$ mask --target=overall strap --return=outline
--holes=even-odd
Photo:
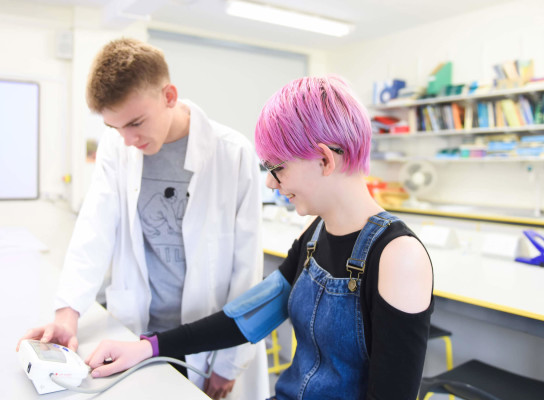
[[[353,292],[357,289],[357,281],[365,271],[367,255],[372,245],[375,241],[392,222],[399,220],[399,218],[385,211],[376,215],[371,216],[359,234],[355,244],[353,248],[352,253],[346,264],[346,269],[350,275],[350,280],[348,283],[348,289]],[[353,277],[353,273],[357,273],[356,278]]]
[[[307,250],[307,257],[304,263],[304,267],[308,267],[307,266],[312,255],[316,248],[319,235],[323,226],[324,222],[322,219],[318,224],[310,240],[311,241],[308,241],[306,246]]]

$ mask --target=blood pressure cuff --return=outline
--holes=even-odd
[[[247,340],[252,343],[256,343],[264,338],[269,334],[288,317],[287,305],[291,287],[278,269],[261,282],[232,301],[226,304],[223,308],[224,313],[229,317],[235,320],[238,327]]]

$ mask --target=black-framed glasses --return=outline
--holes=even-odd
[[[336,147],[327,146],[330,150],[340,155],[343,155],[344,154],[344,150],[340,148]]]
[[[282,184],[277,176],[276,172],[279,168],[280,171],[283,167],[282,166],[287,161],[283,161],[275,165],[270,165],[268,162],[265,161],[261,162],[262,166],[269,172],[278,183],[278,184]]]
[[[278,183],[278,184],[282,184],[281,183],[277,175],[277,172],[281,171],[282,167],[286,162],[287,161],[283,161],[275,165],[271,165],[267,162],[266,161],[262,161],[261,163],[264,168],[269,172]],[[327,146],[330,150],[340,155],[344,155],[344,150],[340,148],[336,147]]]

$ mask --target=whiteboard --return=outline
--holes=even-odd
[[[149,29],[149,43],[163,51],[169,67],[171,82],[177,87],[179,97],[189,99],[202,108],[208,117],[237,130],[242,133],[254,144],[254,131],[261,109],[269,98],[289,81],[307,75],[307,55],[297,53],[277,50],[226,41],[211,39]]]
[[[25,82],[0,80],[0,200],[21,199],[38,199],[39,190],[39,84],[32,82]]]

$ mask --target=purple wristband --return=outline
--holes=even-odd
[[[148,337],[144,335],[140,335],[140,340],[145,340],[149,341],[152,347],[152,357],[157,357],[159,354],[159,350],[158,339],[156,335],[149,337]]]

